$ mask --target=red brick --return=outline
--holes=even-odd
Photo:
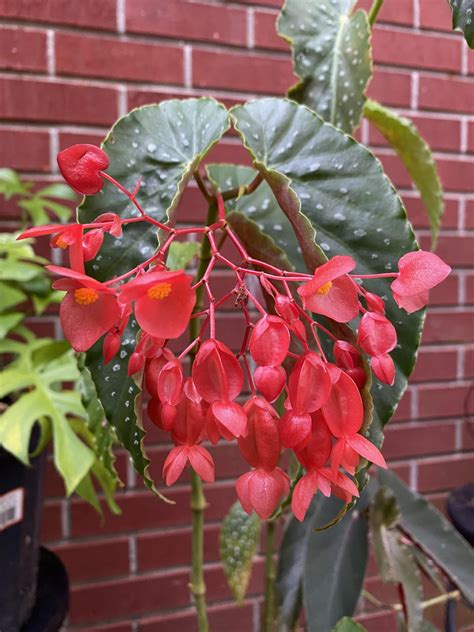
[[[244,4],[248,4],[265,6],[272,7],[281,8],[283,4],[283,0],[235,0],[238,2]]]
[[[388,2],[384,3],[377,17],[377,23],[389,23],[409,25],[413,25],[413,2],[410,0],[397,0],[397,3]],[[372,0],[360,0],[357,4],[357,8],[361,8],[368,11],[372,5]]]
[[[411,90],[411,83],[410,74],[401,72],[377,70],[370,83],[368,89],[368,96],[387,105],[405,107],[410,106]]]
[[[222,88],[241,91],[282,95],[296,80],[293,74],[290,60],[267,56],[251,54],[240,54],[204,49],[195,49],[193,53],[193,84],[200,88]]]
[[[474,267],[474,244],[472,235],[463,237],[443,235],[442,230],[440,236],[438,243],[436,253],[451,266],[456,267]]]
[[[100,145],[104,139],[106,134],[96,134],[85,132],[62,132],[60,131],[58,135],[59,139],[59,150],[61,150],[75,144],[86,143],[96,145]]]
[[[474,181],[473,177],[474,171],[474,160],[465,158],[451,159],[438,159],[436,161],[439,172],[442,185],[446,191],[459,191],[474,192]]]
[[[433,348],[427,347],[423,347],[419,350],[415,369],[409,381],[413,382],[447,380],[452,380],[456,378],[457,370],[457,352],[455,348],[444,349],[443,347],[437,347]]]
[[[182,529],[175,529],[169,532],[144,534],[137,537],[137,560],[139,572],[148,571],[156,569],[178,566],[188,566],[191,558],[191,532],[190,528]],[[220,526],[206,526],[204,541],[204,559],[208,562],[219,561],[219,536]]]
[[[474,401],[469,401],[469,390],[468,386],[445,384],[442,389],[437,385],[420,387],[418,395],[418,416],[420,419],[462,416],[469,414],[474,413]]]
[[[105,541],[85,541],[78,543],[72,543],[62,544],[54,547],[54,551],[61,559],[65,565],[71,582],[102,579],[129,574],[129,542],[127,537]],[[108,520],[113,520],[113,516],[108,516]]]
[[[419,107],[423,110],[442,110],[450,112],[464,112],[469,114],[473,112],[474,108],[474,88],[471,81],[466,79],[454,78],[446,78],[423,75],[421,75],[419,82]]]
[[[455,151],[459,151],[460,141],[460,129],[461,125],[459,119],[453,118],[405,115],[406,117],[414,123],[422,136],[428,143],[432,149]],[[370,124],[369,129],[369,144],[377,146],[389,146],[388,142],[374,126]]]
[[[465,348],[464,359],[464,377],[474,377],[474,348]]]
[[[467,149],[468,153],[474,153],[474,121],[470,121],[467,125],[468,135],[467,145]]]
[[[372,39],[374,60],[379,63],[419,68],[432,68],[439,71],[459,71],[461,67],[461,40],[456,38],[449,38],[393,29],[377,26],[372,30]]]
[[[453,423],[434,423],[422,422],[399,425],[388,425],[385,430],[385,438],[383,446],[383,452],[386,459],[396,459],[422,455],[443,453],[455,451],[455,428]]]
[[[90,627],[89,625],[87,628],[87,632],[134,632],[135,628],[133,626],[131,622],[126,623],[112,624],[111,625],[105,624],[103,625]]]
[[[418,489],[422,492],[449,489],[471,482],[474,469],[474,454],[468,455],[457,455],[426,460],[418,463]]]
[[[41,533],[41,540],[46,542],[60,539],[62,535],[61,503],[57,502],[46,501],[43,506],[42,510]]]
[[[164,83],[183,84],[183,51],[181,47],[119,40],[107,37],[88,36],[65,33],[57,33],[56,42],[56,65],[58,74],[74,75],[78,76],[123,79],[134,81],[153,81]]]
[[[452,21],[451,12],[448,3],[441,0],[420,0],[420,26],[427,29],[447,31],[452,32]]]
[[[212,4],[205,2],[191,2],[187,0],[168,0],[159,4],[153,0],[135,0],[127,4],[126,27],[127,32],[146,33],[182,39],[213,42],[223,42],[227,45],[246,45],[246,10],[239,8]]]
[[[289,51],[289,44],[281,37],[276,33],[276,21],[278,16],[278,12],[260,10],[256,10],[254,13],[255,46],[255,48],[271,49]]]
[[[101,533],[118,533],[190,524],[189,489],[175,487],[164,492],[169,499],[174,500],[177,504],[167,504],[147,491],[139,493],[133,492],[118,495],[117,500],[122,510],[122,514],[106,521],[102,526]],[[221,519],[236,498],[233,485],[216,484],[207,486],[206,497],[209,505],[206,511],[206,521]],[[90,507],[80,500],[73,500],[71,508],[72,516],[72,530],[74,535],[83,536],[94,534],[99,527],[100,520],[95,511]]]
[[[48,172],[50,168],[50,142],[49,133],[45,131],[26,129],[12,129],[2,128],[0,131],[0,165],[5,166],[21,171],[33,171]]]
[[[429,292],[429,305],[434,306],[440,306],[457,305],[459,294],[459,277],[452,273],[443,283],[442,283]],[[426,239],[426,249],[430,248],[431,239]]]
[[[56,24],[66,24],[78,27],[90,26],[95,29],[116,30],[116,0],[82,0],[78,2],[72,2],[68,0],[0,0],[0,16],[17,20],[35,21]]]
[[[404,203],[406,207],[409,220],[413,223],[416,228],[429,228],[430,224],[426,209],[422,201],[415,192],[409,194],[405,192],[402,196]],[[457,200],[449,199],[444,199],[445,211],[442,220],[442,228],[458,228],[459,216],[458,210],[459,204]]]
[[[47,67],[46,40],[46,33],[43,31],[14,27],[4,26],[0,28],[0,68],[10,70],[19,70],[37,72],[46,71]]]
[[[462,451],[474,450],[474,420],[464,420],[462,423]],[[471,396],[474,397],[474,395]]]
[[[423,343],[444,342],[465,342],[474,340],[474,311],[453,312],[443,311],[430,312],[427,317],[425,328],[423,334]]]
[[[366,628],[367,632],[390,632],[395,632],[399,629],[397,622],[396,613],[392,611],[382,611],[369,614],[359,615],[357,616],[357,620]]]
[[[226,632],[241,632],[253,629],[253,604],[249,603],[245,603],[241,605],[236,605],[232,603],[228,603],[216,607],[212,607],[208,609],[210,629],[215,630],[226,630]],[[161,617],[148,618],[140,621],[140,632],[176,632],[177,629],[181,632],[197,632],[197,626],[195,618],[195,612],[193,610],[185,612],[171,615],[166,614]]]
[[[465,300],[466,305],[470,305],[474,304],[474,275],[472,274],[467,274],[466,277]]]
[[[3,97],[0,101],[0,117],[9,120],[26,120],[42,122],[83,123],[91,124],[108,125],[114,122],[118,115],[117,108],[117,93],[116,89],[66,83],[57,81],[52,82],[39,80],[6,78],[0,80],[0,91]]]
[[[465,227],[469,229],[474,229],[474,199],[466,201],[465,210]]]
[[[399,421],[403,420],[410,419],[411,413],[411,406],[412,396],[410,390],[407,390],[404,394],[398,406],[392,419],[395,421]]]
[[[381,153],[381,151],[376,151],[375,153],[382,163],[383,167],[385,171],[396,187],[411,188],[412,184],[412,180],[399,157],[394,152],[386,153]],[[385,152],[389,150],[381,150]]]

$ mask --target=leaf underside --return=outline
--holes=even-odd
[[[452,29],[462,29],[467,43],[472,50],[474,47],[474,0],[448,0],[452,11]]]

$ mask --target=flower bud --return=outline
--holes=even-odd
[[[206,401],[210,403],[217,401],[224,402],[234,400],[239,394],[243,385],[243,373],[238,361],[229,348],[222,343],[214,339],[209,339],[202,344],[193,363],[192,376],[199,395]]]
[[[104,234],[102,229],[94,229],[85,234],[83,238],[83,256],[85,262],[93,260],[95,258],[101,247],[104,239]]]
[[[88,144],[77,144],[65,149],[57,154],[57,159],[58,165],[63,177],[70,186],[81,194],[92,195],[101,190],[103,185],[103,180],[100,172],[109,166],[109,160],[107,155],[101,148]]]
[[[305,446],[311,435],[312,420],[310,415],[306,413],[299,413],[292,410],[285,413],[280,422],[280,436],[282,443],[285,448],[296,448],[300,449]]]
[[[320,408],[328,398],[331,390],[332,383],[330,374],[326,366],[315,352],[309,351],[299,358],[294,367],[290,375],[288,383],[288,389],[290,401],[294,410],[299,413],[311,413]]]
[[[274,301],[276,313],[288,323],[291,323],[295,321],[299,318],[298,310],[294,303],[293,299],[287,296],[279,294],[275,297]]]
[[[373,372],[380,381],[384,383],[389,385],[393,385],[395,377],[395,367],[392,359],[390,355],[388,353],[377,356],[371,358],[371,368]]]
[[[359,352],[354,346],[347,342],[342,340],[337,340],[334,345],[333,352],[335,361],[338,366],[344,369],[351,369],[358,366],[361,360]]]
[[[178,404],[182,396],[183,384],[183,376],[181,364],[178,359],[173,359],[164,365],[159,374],[157,388],[159,400],[163,402],[175,406]]]
[[[396,346],[397,340],[396,330],[390,321],[384,316],[375,312],[366,312],[361,319],[358,332],[358,344],[366,353],[372,356],[378,356],[390,352]]]
[[[258,366],[254,373],[254,381],[257,388],[268,402],[274,402],[278,397],[284,388],[286,380],[286,373],[283,367],[279,366]]]
[[[288,353],[290,342],[290,334],[287,326],[283,320],[276,316],[267,315],[261,318],[255,325],[249,343],[249,350],[252,357],[257,364],[264,366],[277,366],[282,364]]]
[[[121,344],[121,337],[118,333],[114,332],[110,332],[104,337],[103,346],[103,351],[104,365],[108,364],[111,360],[117,353],[120,348]]]
[[[369,292],[365,293],[365,299],[367,306],[370,311],[376,312],[380,314],[385,314],[385,303],[383,299],[377,295]]]

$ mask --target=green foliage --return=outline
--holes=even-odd
[[[57,221],[65,222],[70,216],[70,208],[60,202],[65,201],[75,201],[78,197],[69,187],[61,183],[55,183],[42,188],[36,191],[33,190],[33,183],[22,180],[14,170],[3,167],[0,171],[0,193],[8,200],[16,196],[18,197],[17,204],[23,211],[23,223],[31,222],[36,226],[48,223],[51,215]]]
[[[415,125],[408,119],[372,100],[367,100],[364,109],[364,116],[375,125],[396,151],[405,166],[421,196],[430,222],[432,234],[432,247],[435,248],[444,209],[441,186],[438,175],[436,166],[429,147],[425,140],[421,137]]]
[[[320,115],[327,121],[350,134],[358,125],[365,99],[365,91],[372,74],[370,38],[370,28],[366,12],[361,10],[352,13],[356,0],[343,0],[311,2],[304,0],[286,0],[278,21],[278,31],[291,45],[295,73],[301,78],[301,82],[289,90],[288,96],[309,107]]]
[[[136,109],[118,121],[107,136],[103,144],[110,160],[109,174],[124,186],[132,191],[141,177],[141,185],[137,193],[138,202],[144,205],[148,214],[156,220],[173,223],[178,200],[191,175],[206,154],[229,127],[227,110],[210,97],[201,99],[173,100]],[[108,421],[115,430],[118,440],[129,452],[135,469],[141,474],[148,488],[159,494],[148,474],[149,459],[145,455],[143,444],[144,434],[141,419],[141,396],[139,387],[127,374],[128,360],[136,345],[137,323],[132,319],[123,335],[121,348],[117,356],[107,366],[103,365],[101,341],[87,352],[85,363],[90,372]],[[110,279],[131,269],[151,256],[158,245],[159,237],[155,225],[145,227],[140,223],[127,226],[121,238],[115,239],[107,234],[99,255],[87,268],[88,273],[100,280]],[[108,182],[104,187],[97,195],[88,197],[78,211],[79,221],[88,223],[104,211],[118,213],[123,219],[138,214],[128,199]]]
[[[261,522],[257,515],[253,513],[249,516],[242,508],[239,502],[235,502],[230,509],[222,523],[220,533],[220,553],[228,583],[235,598],[238,602],[242,602],[245,596],[252,570],[253,558],[257,550],[260,536]]]
[[[336,625],[333,630],[333,632],[367,632],[366,628],[353,619],[349,617],[343,617]]]
[[[166,260],[167,267],[172,270],[177,270],[186,268],[198,255],[200,248],[200,244],[197,242],[179,242],[175,241],[170,246]]]
[[[452,29],[462,29],[467,43],[472,50],[474,47],[474,0],[448,0],[452,13]]]
[[[400,525],[403,530],[446,574],[459,589],[470,603],[474,604],[474,590],[472,582],[472,572],[474,568],[474,554],[472,548],[443,516],[429,503],[422,496],[411,491],[391,470],[378,472],[378,479],[381,485],[386,486],[394,495],[400,509]]]

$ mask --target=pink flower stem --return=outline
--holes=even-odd
[[[380,274],[358,275],[348,275],[354,278],[363,279],[368,279],[389,278],[395,278],[399,276],[399,273],[380,273]]]

